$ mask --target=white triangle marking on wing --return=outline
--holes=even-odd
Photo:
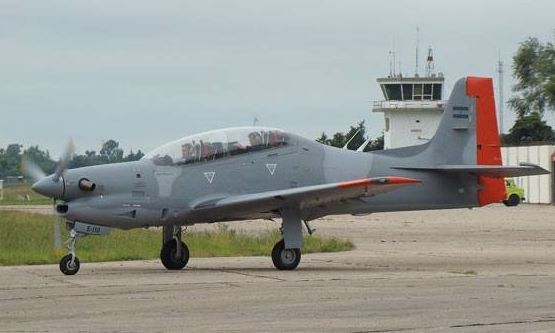
[[[208,182],[211,184],[214,178],[215,174],[215,172],[213,171],[211,172],[204,172],[204,175]]]
[[[277,165],[278,164],[266,164],[266,166],[271,175],[274,175]]]

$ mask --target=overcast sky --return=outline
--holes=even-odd
[[[205,1],[15,1],[0,0],[0,147],[16,142],[26,145],[38,144],[57,156],[71,136],[80,152],[89,149],[97,150],[104,140],[115,138],[126,150],[140,148],[147,151],[167,141],[198,132],[223,127],[251,125],[256,115],[262,125],[282,128],[314,139],[323,131],[330,133],[341,131],[360,120],[366,120],[371,135],[377,136],[383,129],[383,114],[371,114],[371,101],[382,99],[375,78],[389,74],[389,51],[395,48],[404,74],[413,74],[415,65],[416,26],[420,27],[420,58],[424,60],[426,47],[433,46],[437,69],[445,74],[449,90],[457,78],[468,75],[494,76],[499,52],[506,63],[505,97],[510,95],[510,61],[520,42],[533,35],[545,41],[553,39],[555,24],[555,1],[412,0],[364,1]]]

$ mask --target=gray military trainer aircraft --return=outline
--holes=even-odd
[[[68,253],[60,262],[60,270],[69,276],[78,272],[80,264],[75,252],[76,241],[80,236],[106,234],[110,228],[128,229],[159,226],[163,227],[163,243],[160,255],[161,262],[168,270],[184,269],[189,259],[189,251],[181,236],[182,227],[200,223],[281,217],[282,239],[274,246],[271,255],[275,268],[282,270],[294,270],[300,262],[303,239],[303,223],[311,233],[308,221],[331,214],[364,214],[377,212],[478,207],[502,201],[505,197],[504,177],[537,175],[549,172],[535,165],[502,166],[493,92],[492,80],[488,78],[468,77],[459,80],[453,90],[436,133],[430,141],[421,145],[368,153],[330,147],[278,129],[262,127],[244,127],[211,131],[183,138],[164,145],[149,153],[141,161],[67,169],[71,154],[66,154],[53,175],[43,177],[33,185],[34,191],[62,202],[55,205],[57,214],[66,218],[69,229]]]

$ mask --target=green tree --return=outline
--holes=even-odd
[[[553,43],[542,43],[536,38],[531,38],[521,43],[517,52],[513,57],[513,74],[517,82],[513,88],[516,95],[509,100],[509,103],[516,113],[519,118],[534,112],[542,115],[546,109],[555,110],[555,47]]]
[[[72,160],[71,164],[71,168],[77,168],[81,167],[97,165],[105,163],[100,156],[96,154],[96,151],[92,150],[86,150],[84,154],[80,155],[75,155]]]
[[[537,112],[533,112],[528,115],[523,116],[517,119],[514,125],[510,130],[509,133],[502,136],[502,140],[504,144],[513,145],[518,145],[522,143],[555,143],[555,134],[552,128],[546,124],[546,122],[542,120],[542,116]]]
[[[27,158],[31,160],[42,170],[48,174],[53,173],[57,164],[57,160],[52,160],[48,151],[43,151],[37,146],[32,146],[22,151],[23,146],[19,144],[9,144],[6,149],[0,148],[0,178],[4,178],[7,176],[22,176],[21,164],[22,158]],[[99,155],[93,150],[88,150],[83,154],[74,156],[70,164],[70,168],[75,168],[109,163],[113,163],[139,160],[145,155],[140,149],[135,153],[131,150],[125,157],[123,149],[119,148],[119,143],[114,140],[108,140],[103,144]]]
[[[104,143],[100,151],[100,155],[103,160],[107,163],[115,163],[124,161],[123,157],[124,153],[120,147],[119,149],[119,144],[117,141],[110,139]]]
[[[141,159],[144,155],[144,153],[140,150],[139,150],[135,153],[131,150],[128,155],[123,159],[126,161],[136,161]]]
[[[22,145],[18,144],[9,144],[5,150],[0,150],[0,177],[12,176],[16,176],[20,175],[20,169],[21,151]]]
[[[326,133],[324,132],[322,132],[321,136],[314,141],[316,141],[323,144],[327,144],[328,141],[328,137]]]
[[[56,167],[56,162],[50,158],[50,155],[48,151],[42,151],[37,144],[36,146],[32,146],[26,149],[23,154],[24,156],[32,161],[42,170],[47,174],[50,174],[54,172]]]

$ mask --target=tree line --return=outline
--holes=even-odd
[[[47,150],[40,149],[38,145],[33,146],[23,149],[22,144],[10,144],[5,149],[0,147],[0,179],[10,176],[23,176],[22,165],[23,160],[28,159],[32,161],[46,173],[49,174],[53,173],[58,162],[52,158]],[[143,152],[139,150],[136,152],[131,151],[125,154],[123,149],[120,148],[117,141],[111,139],[105,142],[98,153],[94,150],[88,150],[83,154],[74,155],[69,168],[73,168],[96,165],[132,161],[138,160],[144,156]]]

